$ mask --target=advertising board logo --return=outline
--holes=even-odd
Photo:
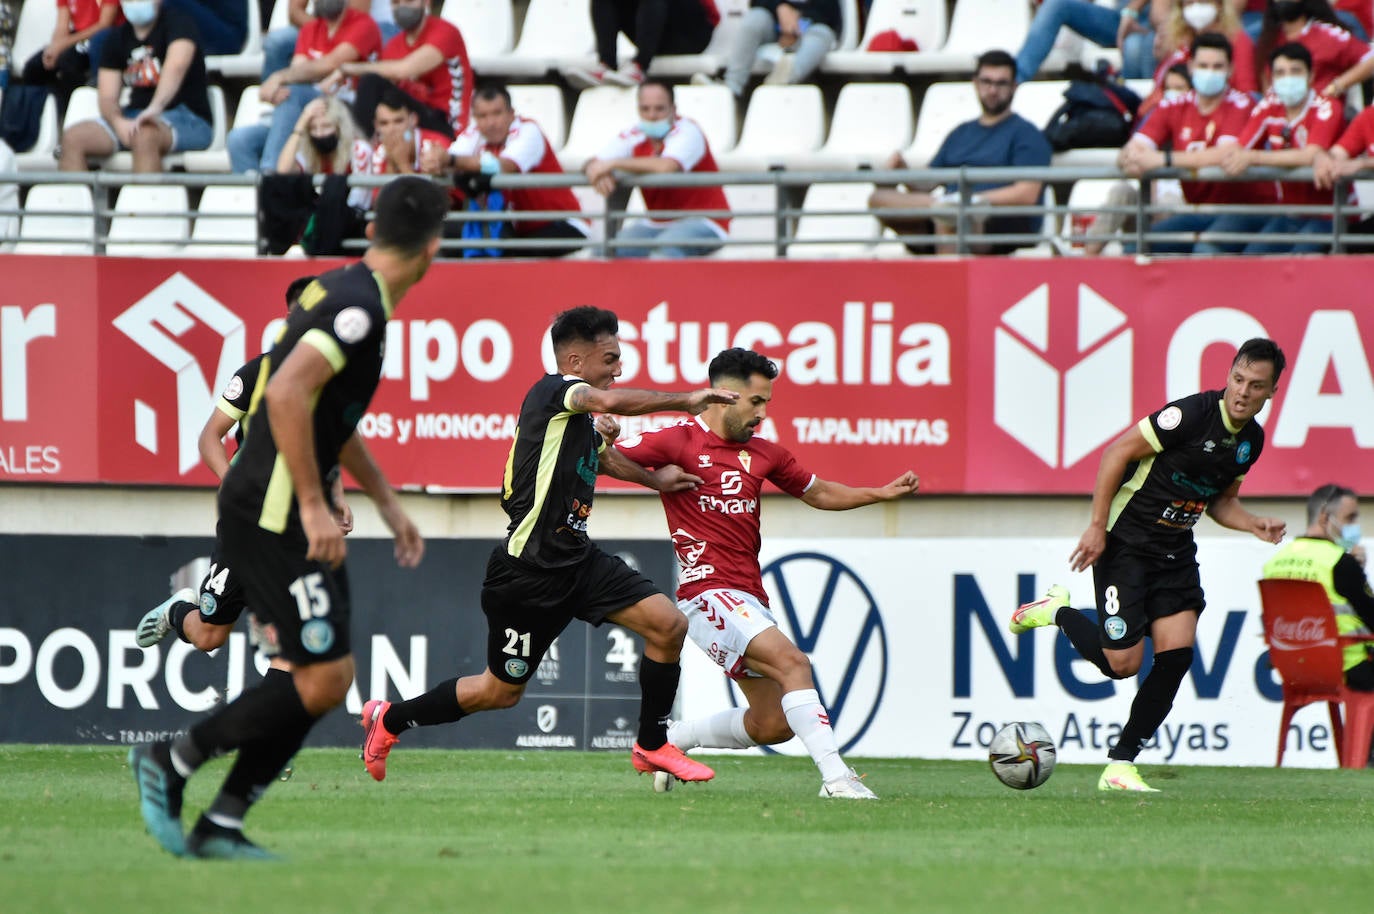
[[[880,609],[871,591],[853,569],[831,556],[818,553],[794,553],[777,558],[762,569],[762,577],[769,596],[770,605],[779,626],[811,660],[816,688],[843,752],[849,750],[861,739],[877,715],[885,690],[888,669],[886,632]],[[727,679],[731,700],[737,707],[743,699]]]
[[[240,318],[179,271],[113,319],[113,326],[174,375],[176,400],[175,433],[178,472],[184,474],[199,465],[198,435],[213,405],[214,396],[245,361],[245,326]],[[136,397],[133,404],[132,421],[135,443],[152,454],[159,454],[159,423],[163,420],[156,407]],[[181,340],[198,328],[209,328],[221,341],[215,364],[203,366]]]
[[[542,705],[537,708],[536,715],[536,724],[541,733],[551,733],[556,729],[558,720],[558,712],[556,707],[551,705]]]
[[[1069,468],[1126,428],[1132,420],[1132,373],[1133,331],[1125,327],[1126,315],[1089,286],[1080,283],[1077,288],[1077,335],[1073,358],[1061,365],[1051,361],[1051,306],[1049,284],[1042,284],[1003,313],[995,334],[994,422],[1051,468]]]

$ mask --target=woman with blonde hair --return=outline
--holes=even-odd
[[[1255,46],[1244,29],[1234,3],[1221,0],[1185,0],[1173,4],[1170,14],[1160,30],[1156,56],[1160,63],[1154,75],[1156,87],[1146,105],[1153,105],[1163,91],[1166,74],[1177,64],[1188,64],[1193,41],[1200,33],[1219,33],[1230,41],[1232,49],[1232,88],[1252,94],[1259,91],[1254,62]]]
[[[364,143],[361,154],[358,149],[360,137],[348,107],[336,96],[321,96],[305,106],[278,159],[277,172],[281,174],[346,174],[353,170],[355,155],[366,155],[368,151]]]

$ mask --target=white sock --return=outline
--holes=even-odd
[[[744,725],[745,709],[737,708],[694,720],[673,722],[668,732],[668,740],[683,751],[699,747],[739,749],[755,747],[757,743],[748,735]]]
[[[813,689],[791,691],[782,696],[781,707],[792,731],[803,742],[821,773],[824,780],[828,782],[847,776],[849,769],[840,755],[838,744],[825,709],[820,703],[817,691]]]

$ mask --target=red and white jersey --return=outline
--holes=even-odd
[[[660,156],[677,161],[685,173],[719,172],[704,134],[700,127],[692,119],[678,117],[662,142],[649,139],[637,125],[621,133],[601,150],[596,158],[607,159]],[[647,212],[651,215],[656,211],[693,210],[728,210],[728,204],[722,187],[641,188]],[[728,230],[729,217],[712,217],[722,238]]]
[[[1255,92],[1259,90],[1254,63],[1254,44],[1243,29],[1228,37],[1232,47],[1232,61],[1231,88],[1246,92]],[[1172,66],[1190,63],[1191,49],[1187,45],[1175,50],[1160,62],[1154,74],[1155,91],[1162,92],[1166,75]]]
[[[1308,100],[1298,115],[1290,121],[1285,105],[1271,92],[1256,105],[1240,138],[1242,146],[1262,151],[1301,149],[1315,145],[1327,150],[1334,144],[1343,126],[1343,105],[1339,100],[1323,97],[1310,90]],[[1299,205],[1330,205],[1333,200],[1333,191],[1316,189],[1309,180],[1276,182],[1278,198],[1281,202]]]
[[[1181,97],[1161,102],[1139,128],[1136,135],[1156,149],[1168,148],[1177,151],[1196,151],[1230,143],[1237,143],[1249,120],[1254,104],[1249,94],[1230,88],[1212,113],[1204,114],[1198,107],[1196,93],[1190,90]],[[1258,203],[1275,201],[1271,185],[1217,182],[1181,181],[1184,198],[1190,203]]]
[[[1348,12],[1359,20],[1367,35],[1374,35],[1374,3],[1369,0],[1334,0],[1333,5],[1335,10]]]
[[[759,565],[761,489],[765,479],[784,492],[799,499],[817,478],[801,466],[792,454],[780,445],[755,437],[743,444],[719,438],[700,418],[616,442],[617,449],[640,465],[653,468],[674,464],[706,480],[696,490],[660,494],[679,565],[678,600],[689,599],[707,590],[728,588],[754,595],[767,606]]]
[[[347,6],[332,36],[329,31],[330,23],[322,18],[313,18],[300,29],[293,54],[315,60],[325,57],[343,44],[350,44],[358,54],[357,61],[371,61],[377,59],[382,46],[380,29],[371,16]],[[356,87],[356,78],[350,78],[346,85],[351,90]]]
[[[1352,159],[1362,156],[1374,156],[1374,107],[1366,107],[1354,118],[1341,135],[1336,144],[1346,151]]]
[[[1312,57],[1312,71],[1311,86],[1319,94],[1338,76],[1374,53],[1370,46],[1342,28],[1311,19],[1294,40],[1308,49]]]
[[[440,51],[443,60],[416,80],[397,80],[396,84],[414,98],[439,111],[446,112],[455,131],[462,131],[469,123],[473,90],[473,75],[464,41],[457,27],[436,15],[427,14],[414,42],[410,41],[405,31],[395,35],[382,49],[381,60],[399,60],[407,57],[422,45],[432,45]]]
[[[547,173],[562,174],[563,170],[552,148],[536,122],[516,114],[504,142],[499,144],[487,143],[475,124],[462,131],[449,147],[449,154],[456,156],[473,156],[485,151],[515,164],[521,173]],[[511,190],[505,191],[511,209],[518,211],[566,211],[585,233],[590,228],[577,217],[581,209],[573,191],[566,187]],[[549,221],[533,222],[514,222],[516,236],[529,234],[548,225]]]
[[[378,139],[371,143],[361,140],[356,140],[354,146],[350,171],[354,174],[369,175],[382,175],[398,173],[389,160],[384,146]],[[423,150],[430,147],[445,149],[451,140],[440,133],[424,128],[417,128],[418,137],[413,146],[413,159],[411,166],[413,173],[422,173],[420,163]],[[361,208],[370,208],[381,188],[367,188],[359,187],[350,192],[349,203]],[[450,190],[451,202],[460,203],[462,198],[456,190]]]

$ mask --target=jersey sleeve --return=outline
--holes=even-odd
[[[216,404],[219,411],[235,421],[239,421],[248,412],[257,375],[261,361],[260,357],[252,360],[237,370],[226,385],[220,399]]]
[[[597,159],[608,160],[632,157],[636,145],[631,131],[624,131],[605,144],[597,154]]]
[[[357,304],[338,299],[340,293],[328,291],[317,279],[301,294],[301,302],[305,309],[300,312],[300,319],[307,321],[309,326],[300,338],[300,344],[312,347],[327,359],[337,375],[355,354],[380,345],[384,338],[386,321],[380,302]],[[287,321],[297,318],[293,314]]]
[[[1163,148],[1167,142],[1172,142],[1175,122],[1180,106],[1166,102],[1156,107],[1135,132],[1135,136],[1147,142],[1156,149]]]
[[[679,120],[674,129],[666,139],[662,153],[662,158],[676,160],[685,172],[689,172],[702,160],[706,152],[706,140],[700,129],[691,121]]]
[[[448,150],[450,155],[457,156],[468,156],[476,154],[481,144],[480,134],[475,129],[469,128],[458,135],[449,146]]]
[[[1219,409],[1219,397],[1215,394],[1199,394],[1171,402],[1154,413],[1140,420],[1137,426],[1157,454],[1188,439],[1194,435],[1198,425],[1206,422],[1208,418],[1206,411],[1210,402],[1210,409]]]
[[[1247,121],[1239,133],[1238,142],[1243,148],[1254,148],[1262,133],[1266,121],[1269,108],[1267,103],[1263,102],[1253,108]]]
[[[380,29],[370,15],[364,15],[355,18],[345,26],[339,42],[351,44],[359,55],[359,60],[364,61],[370,60],[380,53],[381,45]]]
[[[1352,159],[1358,157],[1370,146],[1371,138],[1371,126],[1374,126],[1374,108],[1366,108],[1354,119],[1341,135],[1337,143]]]
[[[1337,99],[1322,99],[1318,104],[1316,115],[1312,119],[1307,142],[1307,146],[1317,146],[1323,149],[1329,149],[1336,141],[1344,125],[1343,106]]]
[[[676,457],[677,449],[674,444],[675,434],[669,434],[674,426],[628,437],[616,443],[616,449],[641,466],[655,468],[679,462]]]
[[[793,455],[785,449],[778,448],[775,462],[766,478],[782,491],[799,499],[811,486],[816,478],[814,474],[803,468]]]
[[[528,173],[542,161],[544,154],[544,137],[538,126],[531,121],[521,121],[508,137],[498,157],[512,161],[522,173]]]

